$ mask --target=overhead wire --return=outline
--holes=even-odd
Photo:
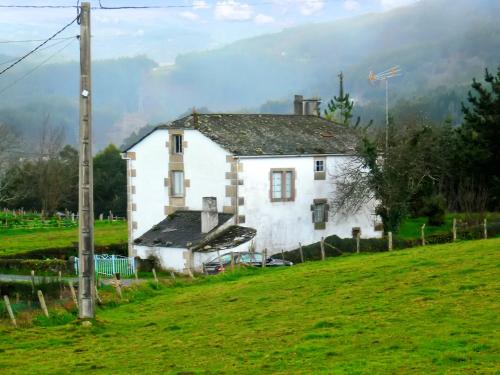
[[[57,32],[33,49],[24,55],[8,66],[1,71],[0,72],[0,76],[13,67],[37,51],[69,27],[74,23],[77,21],[78,17],[77,15],[71,22],[70,22],[57,31]]]
[[[34,72],[49,61],[58,54],[68,47],[73,41],[77,39],[76,37],[72,40],[71,40],[62,47],[48,57],[40,63],[38,64],[26,73],[6,86],[5,86],[1,89],[0,90],[0,94],[1,94]]]
[[[52,44],[39,49],[38,51],[46,50],[52,48],[61,44],[65,41],[69,39],[77,38],[79,36],[73,36],[66,38],[62,38],[62,40],[60,40]],[[15,57],[8,60],[2,61],[0,61],[0,66],[5,65],[11,62],[15,61],[20,58],[19,57]]]
[[[0,44],[14,43],[22,43],[39,42],[47,40],[45,39],[32,39],[28,40],[0,40]],[[72,38],[75,36],[70,36],[68,37],[52,38],[52,40],[67,40]]]

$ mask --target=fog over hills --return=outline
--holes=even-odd
[[[399,64],[404,74],[390,82],[391,104],[401,99],[420,104],[429,110],[429,117],[440,120],[448,115],[459,117],[460,102],[473,77],[482,78],[485,66],[493,70],[500,64],[500,2],[495,0],[422,0],[414,5],[327,23],[314,24],[286,29],[281,32],[239,41],[221,48],[180,55],[172,66],[160,66],[146,56],[130,57],[93,62],[95,142],[99,148],[110,142],[121,143],[124,138],[147,123],[163,122],[174,118],[192,107],[205,107],[212,111],[251,111],[280,112],[288,110],[293,94],[318,95],[325,101],[337,93],[339,70],[344,72],[346,87],[363,117],[377,120],[383,108],[384,88],[368,84],[367,76],[370,70],[377,72]],[[31,74],[29,79],[22,80],[1,95],[0,121],[9,124],[28,139],[34,139],[44,118],[54,125],[66,127],[67,142],[75,142],[77,127],[78,64],[73,62],[44,65]],[[24,68],[8,74],[9,82],[20,77],[34,67],[26,63]],[[0,62],[10,57],[0,55]]]

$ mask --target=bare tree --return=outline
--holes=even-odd
[[[6,177],[6,172],[15,160],[19,157],[20,145],[19,141],[15,134],[4,124],[0,123],[0,204],[8,201],[14,199],[13,193],[8,191],[9,182]]]

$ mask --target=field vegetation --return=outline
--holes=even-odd
[[[158,288],[153,282],[125,289],[123,301],[118,301],[109,286],[101,290],[104,302],[90,328],[75,320],[74,309],[70,304],[51,309],[52,318],[38,317],[24,327],[12,329],[5,320],[0,328],[0,372],[12,374],[36,373],[41,374],[94,372],[106,374],[133,373],[193,374],[228,373],[252,374],[261,373],[286,374],[351,374],[498,373],[499,290],[498,271],[500,238],[423,247],[384,253],[342,256],[298,265],[290,268],[242,270],[213,277],[161,282]]]
[[[6,229],[0,230],[0,257],[9,255],[20,254],[41,249],[71,247],[78,243],[78,227],[66,227],[55,228],[25,229]],[[96,246],[104,246],[114,244],[127,243],[127,223],[124,221],[96,221],[95,226],[95,242]]]

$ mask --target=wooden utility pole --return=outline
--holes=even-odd
[[[79,316],[82,319],[95,317],[94,250],[94,238],[93,227],[94,223],[93,200],[93,171],[92,148],[92,134],[91,127],[92,123],[91,90],[91,63],[90,40],[91,35],[90,20],[90,3],[84,1],[81,5],[80,22],[80,139],[79,162],[79,286],[78,290],[79,304]]]

